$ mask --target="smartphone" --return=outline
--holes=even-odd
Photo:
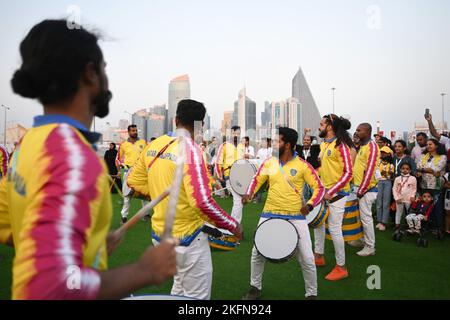
[[[428,117],[430,114],[430,109],[427,108],[425,111],[425,117]]]

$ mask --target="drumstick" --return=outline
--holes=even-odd
[[[215,194],[228,189],[226,186],[225,188],[217,190],[211,193],[214,194]]]
[[[114,186],[116,178],[114,178],[112,182],[111,186],[109,190],[110,193],[111,191]]]
[[[121,236],[133,226],[141,219],[148,214],[148,212],[152,209],[157,205],[169,195],[172,188],[170,187],[155,199],[143,207],[127,222],[113,233],[117,236]]]
[[[177,129],[178,145],[178,154],[176,164],[175,174],[170,195],[168,207],[166,215],[164,232],[162,237],[163,241],[170,240],[172,237],[172,233],[176,212],[176,208],[178,203],[180,190],[182,182],[183,176],[184,166],[186,159],[186,139],[190,139],[190,135],[188,131],[184,129]]]
[[[123,196],[122,192],[117,186],[114,182],[115,180],[116,179],[115,177],[113,181],[112,178],[109,174],[108,176],[110,181],[112,181],[113,182],[112,186],[113,185],[120,196],[121,197],[123,198]]]

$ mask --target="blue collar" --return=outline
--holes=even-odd
[[[280,166],[282,166],[282,167],[286,165],[288,163],[294,160],[299,156],[297,152],[295,151],[294,151],[292,159],[290,160],[286,163],[281,163],[283,162],[279,159]]]
[[[330,143],[331,143],[337,139],[337,137],[334,137],[330,139],[324,139],[325,142]]]
[[[42,115],[40,116],[36,116],[34,119],[33,127],[38,127],[51,124],[56,124],[54,123],[60,124],[64,123],[69,125],[79,130],[88,141],[90,143],[93,145],[100,140],[101,134],[94,132],[88,130],[83,124],[76,120],[70,117],[63,115]]]

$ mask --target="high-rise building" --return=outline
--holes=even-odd
[[[246,89],[245,87],[239,92],[238,99],[234,104],[233,125],[238,125],[241,129],[242,134],[249,135],[253,140],[255,136],[256,126],[256,103],[246,96]]]
[[[272,116],[270,121],[266,127],[269,131],[278,127],[288,127],[293,129],[297,131],[299,135],[299,140],[302,139],[303,126],[302,115],[302,106],[296,98],[288,98],[288,99],[276,102],[271,102],[271,114]]]
[[[148,116],[149,119],[152,115],[156,115],[161,117],[156,117],[160,120],[163,121],[162,125],[162,129],[163,133],[167,133],[168,132],[167,123],[167,111],[166,104],[161,104],[163,105],[157,105],[149,109]],[[148,128],[149,123],[147,120],[147,132],[151,132],[152,128]],[[158,124],[156,131],[156,132],[160,132],[158,131],[160,127]],[[152,137],[148,137],[149,139]],[[154,119],[156,119],[155,116]],[[153,123],[155,122],[150,122]]]
[[[231,129],[231,128],[233,125],[233,118],[234,112],[232,111],[225,111],[224,113],[224,117],[222,121],[221,130],[222,136],[226,136],[227,130]]]
[[[308,85],[301,68],[300,67],[292,82],[292,96],[298,100],[302,107],[301,116],[302,120],[302,128],[311,128],[314,135],[318,129],[321,120],[321,116]]]
[[[210,130],[211,126],[211,119],[209,114],[207,113],[206,112],[204,123],[205,123],[204,125],[204,129],[205,131]]]
[[[267,101],[265,101],[264,106],[264,110],[265,111],[261,112],[261,123],[262,127],[266,127],[266,129],[271,121],[271,103]]]
[[[271,122],[273,126],[274,130],[277,127],[284,127],[288,125],[288,110],[287,106],[286,101],[280,101],[276,102],[272,102],[271,105]]]
[[[118,125],[120,130],[127,130],[127,129],[130,124],[129,125],[129,120],[125,119],[120,119]]]
[[[293,129],[297,131],[298,135],[298,143],[301,144],[302,142],[303,135],[302,112],[302,106],[298,100],[299,99],[293,98],[289,98],[288,100],[287,98],[287,102],[288,120],[287,118],[288,127]]]
[[[166,104],[161,104],[163,105],[157,105],[149,109],[149,114],[154,114],[164,116],[166,116],[166,112],[167,108],[166,109]]]
[[[133,124],[137,126],[139,138],[147,140],[147,123],[148,113],[146,109],[143,109],[138,111],[132,115],[132,120]]]
[[[155,113],[152,113],[147,117],[146,122],[146,137],[147,141],[150,141],[152,137],[153,138],[157,138],[165,134],[165,119],[166,119],[164,115],[159,115]]]
[[[172,131],[175,129],[174,122],[177,108],[178,104],[181,100],[190,99],[190,81],[188,75],[184,75],[177,77],[172,80],[169,85],[168,115],[167,124],[168,131]]]

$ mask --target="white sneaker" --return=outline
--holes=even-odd
[[[374,227],[377,229],[379,229],[381,225],[381,223],[379,223]]]
[[[379,229],[378,227],[379,231],[385,231],[386,229],[386,227],[382,224],[380,224]]]
[[[375,248],[373,248],[365,246],[361,251],[357,252],[357,256],[358,255],[362,257],[368,256],[372,256],[375,255]]]
[[[347,242],[348,244],[349,245],[356,248],[364,248],[365,246],[365,244],[363,240],[359,239],[357,240]]]

